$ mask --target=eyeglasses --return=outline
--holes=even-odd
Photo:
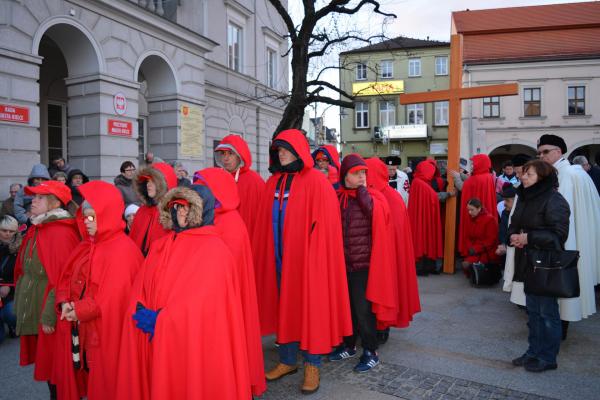
[[[92,215],[89,215],[84,217],[84,221],[93,222],[96,220],[96,217]]]
[[[126,169],[123,171],[127,172],[131,172],[136,171],[136,168],[128,168],[130,169]]]
[[[553,148],[551,149],[547,149],[540,151],[537,152],[537,155],[538,157],[547,155],[548,154],[553,151],[558,150],[560,150],[557,148]]]
[[[175,204],[174,207],[176,211],[186,211],[189,210],[185,207],[189,207],[188,206],[181,204]]]

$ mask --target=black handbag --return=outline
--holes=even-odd
[[[498,283],[501,277],[500,269],[499,265],[490,263],[486,264],[479,262],[477,262],[470,265],[470,283],[475,287],[487,287],[492,286]]]
[[[580,296],[580,291],[578,271],[577,267],[579,256],[579,252],[574,250],[563,250],[557,242],[559,249],[526,249],[526,255],[528,266],[525,272],[524,287],[525,294],[550,297],[565,298],[574,298]]]

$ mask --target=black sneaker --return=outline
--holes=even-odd
[[[519,357],[512,360],[512,364],[515,366],[520,367],[524,366],[527,362],[531,360],[535,360],[535,358],[531,357],[526,354],[523,354],[523,355]]]
[[[553,370],[557,369],[557,364],[555,363],[549,363],[542,360],[536,359],[532,359],[528,361],[527,361],[524,366],[526,371],[531,372],[537,372],[535,373],[543,372],[547,370]]]

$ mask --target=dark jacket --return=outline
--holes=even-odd
[[[2,206],[0,210],[0,217],[4,216],[5,215],[15,216],[14,203],[14,197],[10,197],[8,198],[2,202]]]
[[[10,244],[0,243],[0,286],[7,285],[14,285],[14,272],[20,239],[19,237],[18,242],[14,242]],[[2,303],[7,303],[13,300],[14,296],[14,286],[13,286],[8,296],[2,299]]]
[[[593,182],[600,196],[600,167],[598,166],[592,166],[588,173],[592,179]]]
[[[131,179],[127,179],[124,175],[121,174],[114,178],[114,185],[118,188],[122,195],[125,206],[126,207],[131,204],[141,205],[141,202],[136,193],[133,187],[133,182]]]
[[[526,255],[526,248],[555,249],[557,241],[562,248],[568,236],[570,211],[569,204],[557,190],[558,184],[558,179],[556,175],[551,176],[527,188],[522,185],[517,189],[518,201],[508,231],[508,242],[512,234],[527,233],[527,244],[524,249],[515,248],[515,281],[523,281],[525,271],[528,266]]]
[[[372,239],[372,221],[373,201],[366,187],[362,186],[356,190],[356,197],[348,197],[347,205],[345,208],[341,204],[341,211],[343,234],[344,253],[345,257],[346,265],[348,271],[355,271],[368,269],[370,264]]]
[[[78,188],[72,185],[72,180],[75,175],[81,175],[83,179],[82,184],[89,182],[89,178],[79,169],[71,169],[68,175],[66,184],[70,187],[72,195],[72,201],[76,203],[79,207],[83,201],[83,198],[79,192]]]
[[[508,245],[509,243],[508,230],[508,224],[509,220],[510,212],[509,210],[504,209],[500,217],[499,226],[499,243],[502,244]]]

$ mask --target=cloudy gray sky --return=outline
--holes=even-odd
[[[438,40],[450,41],[451,12],[456,11],[524,6],[578,2],[578,0],[380,0],[382,10],[396,14],[397,18],[386,25],[386,37],[406,36],[414,38]],[[380,16],[374,14],[370,11],[366,11],[352,17],[352,23],[368,34],[374,35],[380,33],[383,20]],[[319,105],[316,115],[324,115],[326,126],[339,128],[339,108]],[[289,0],[289,7],[292,14],[299,15],[299,1]],[[333,83],[338,83],[338,71],[333,71],[326,79]],[[327,61],[337,63],[337,57],[332,57]],[[314,116],[314,110],[310,110],[311,116]],[[364,8],[371,10],[371,6]],[[356,44],[360,47],[365,44]],[[329,95],[337,97],[334,93]]]

